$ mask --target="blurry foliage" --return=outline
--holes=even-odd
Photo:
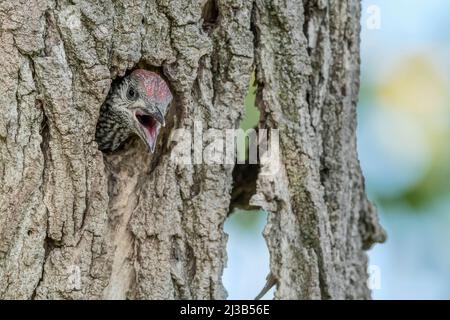
[[[390,69],[388,74],[383,76],[379,83],[363,81],[360,98],[362,108],[393,108],[420,124],[420,128],[424,130],[429,160],[426,170],[421,178],[401,193],[392,196],[380,193],[374,190],[375,201],[384,206],[391,206],[403,202],[417,208],[426,206],[434,201],[450,196],[450,87],[443,74],[430,60],[431,57],[421,54],[404,57]],[[387,175],[384,179],[391,179]],[[406,141],[411,144],[415,141]],[[391,137],[392,140],[399,137]]]
[[[241,229],[247,232],[249,231],[256,230],[259,225],[261,220],[265,218],[264,211],[260,210],[243,210],[237,209],[233,211],[233,213],[228,219],[227,223],[229,223],[237,228]]]
[[[253,72],[251,77],[247,94],[244,100],[244,106],[245,110],[242,118],[239,125],[241,129],[245,132],[250,129],[257,128],[259,121],[260,116],[260,112],[256,105],[256,91],[257,89],[255,79],[255,73]],[[237,139],[237,156],[240,161],[248,160],[248,140],[247,135],[241,139]],[[246,151],[243,155],[240,151],[242,147],[242,144],[245,144],[245,149]]]
[[[244,101],[245,111],[244,116],[241,121],[239,126],[244,130],[248,130],[248,129],[256,127],[258,124],[260,116],[260,112],[256,105],[256,89],[257,89],[255,81],[255,73],[253,72],[249,85],[248,91]]]

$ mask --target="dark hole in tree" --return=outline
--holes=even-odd
[[[203,29],[208,32],[212,31],[215,27],[219,18],[219,11],[217,5],[216,0],[208,0],[203,8],[202,16],[203,18]]]

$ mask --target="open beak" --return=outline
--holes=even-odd
[[[153,115],[157,121],[161,124],[162,127],[165,127],[165,118],[162,112],[161,112],[158,108],[156,113],[153,113]]]
[[[138,126],[138,134],[143,141],[145,142],[151,153],[153,153],[155,149],[158,135],[160,128],[165,125],[164,116],[159,110],[154,113],[147,112],[143,110],[138,110],[134,113]]]

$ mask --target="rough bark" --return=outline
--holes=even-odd
[[[235,128],[243,113],[243,102],[252,73],[256,69],[258,104],[262,111],[261,128],[279,128],[282,166],[277,177],[259,174],[251,203],[270,212],[265,234],[271,258],[271,272],[277,284],[276,298],[368,298],[365,248],[385,238],[374,211],[365,196],[363,179],[357,158],[355,136],[359,67],[359,1],[285,0],[218,0],[154,1],[132,0],[68,1],[32,0],[0,2],[0,211],[0,298],[29,299],[219,299],[227,297],[221,278],[226,259],[226,235],[222,228],[229,212],[233,178],[233,165],[200,165],[182,166],[170,160],[173,147],[169,139],[177,127],[193,130],[196,121],[205,128],[226,129]],[[167,78],[175,97],[166,127],[160,135],[157,153],[148,155],[138,141],[133,141],[118,153],[101,154],[94,140],[98,113],[113,80],[136,67],[156,69]]]

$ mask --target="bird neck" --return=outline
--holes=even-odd
[[[114,151],[116,149],[132,135],[132,125],[126,115],[123,111],[125,107],[121,105],[122,101],[119,95],[115,94],[112,94],[101,107],[101,109],[97,125],[96,135],[96,139],[99,145],[100,150]]]

